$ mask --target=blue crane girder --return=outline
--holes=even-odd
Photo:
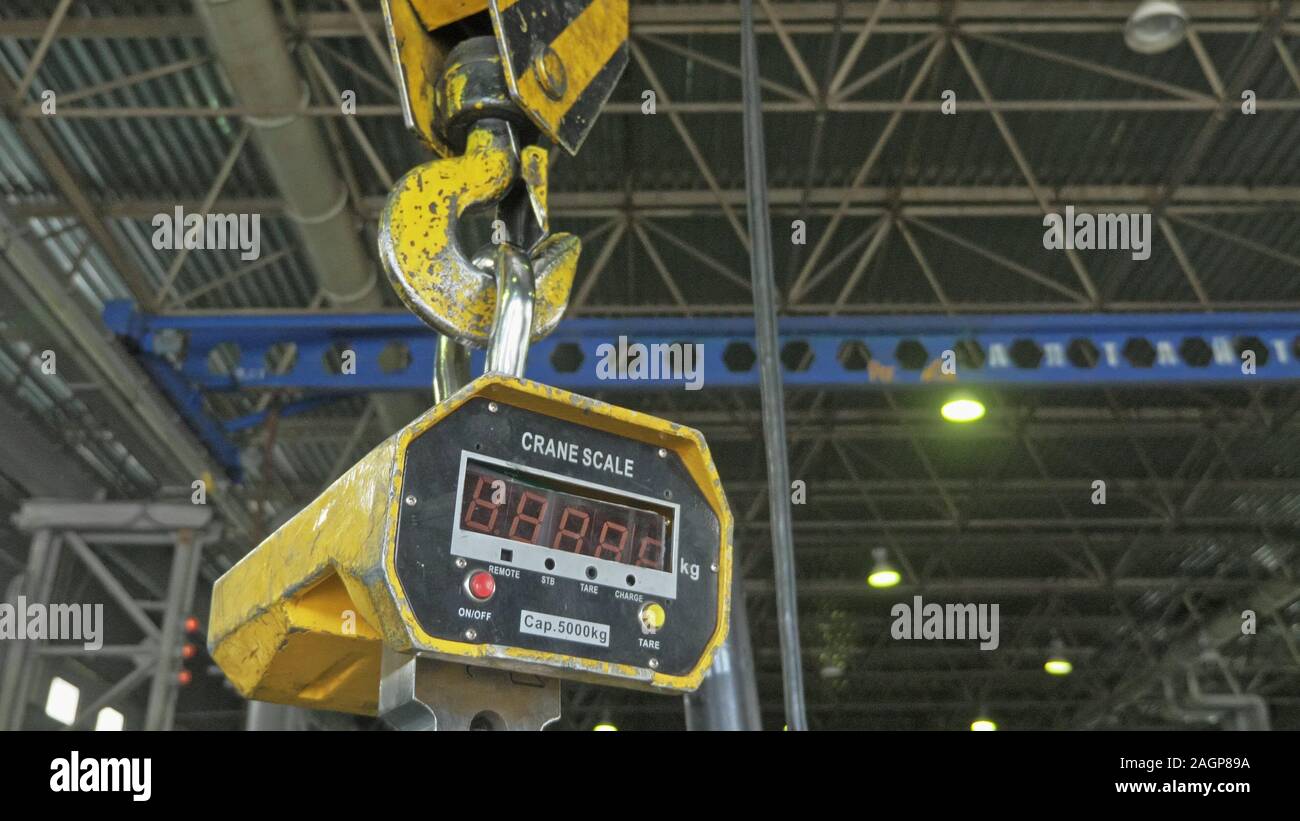
[[[785,386],[831,390],[951,386],[1016,386],[1033,387],[1244,384],[1300,378],[1300,313],[1236,313],[787,316],[779,324]],[[201,402],[204,393],[270,389],[302,391],[307,397],[281,409],[281,413],[301,412],[339,395],[381,391],[430,389],[436,334],[409,313],[259,312],[148,314],[126,300],[106,305],[105,324],[119,336],[223,463],[238,466],[228,434],[260,423],[262,414],[224,421],[211,418]],[[638,318],[571,318],[531,348],[526,376],[530,379],[581,393],[639,389],[758,388],[753,319],[744,317]],[[474,351],[472,373],[482,371],[483,351]]]

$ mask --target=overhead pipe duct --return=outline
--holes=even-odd
[[[309,118],[292,114],[268,118],[246,117],[271,174],[302,237],[304,250],[331,305],[355,309],[370,309],[382,305],[377,278],[356,231],[355,218],[347,207],[347,189],[335,168],[318,125]],[[197,5],[208,38],[241,105],[254,109],[297,111],[308,104],[308,88],[290,54],[269,0],[204,0]]]
[[[1156,663],[1142,669],[1116,686],[1108,698],[1110,710],[1117,710],[1144,697],[1161,676],[1167,676],[1184,667],[1189,659],[1202,657],[1206,652],[1223,647],[1241,636],[1241,611],[1251,609],[1262,616],[1278,612],[1300,598],[1300,587],[1294,579],[1279,578],[1263,582],[1245,601],[1239,602],[1206,624],[1195,636],[1189,637],[1167,649]],[[1080,727],[1094,726],[1106,716],[1098,708],[1079,718]]]
[[[1267,731],[1272,728],[1266,700],[1262,696],[1251,694],[1205,694],[1201,689],[1194,673],[1189,672],[1187,677],[1188,687],[1187,697],[1180,701],[1176,696],[1172,682],[1167,677],[1161,681],[1167,705],[1166,712],[1176,720],[1193,724],[1218,723],[1225,715],[1230,719],[1229,729],[1239,731]]]
[[[363,246],[352,211],[348,206],[348,191],[330,155],[319,125],[308,117],[294,114],[265,118],[246,116],[257,144],[300,235],[303,249],[330,306],[358,310],[378,309],[383,303],[379,274]],[[308,105],[308,87],[293,61],[270,0],[201,0],[195,4],[210,43],[240,105],[257,110],[300,110]],[[391,397],[377,401],[381,422],[390,432],[415,416],[423,407]]]
[[[1195,696],[1186,703],[1188,710],[1212,714],[1227,713],[1232,719],[1231,729],[1243,731],[1266,730],[1271,729],[1267,706],[1264,699],[1257,695],[1244,695],[1225,694]]]
[[[1232,728],[1236,730],[1271,730],[1270,719],[1266,701],[1259,695],[1239,693],[1227,694],[1207,694],[1202,691],[1195,674],[1189,671],[1187,678],[1189,695],[1187,706],[1189,710],[1216,713],[1227,712],[1232,720]],[[1219,664],[1223,663],[1219,657]]]

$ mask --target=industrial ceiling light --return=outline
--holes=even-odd
[[[982,717],[974,720],[970,726],[971,731],[996,731],[998,728],[997,723],[988,718]]]
[[[1053,657],[1048,659],[1044,664],[1045,671],[1054,676],[1063,676],[1068,675],[1073,671],[1072,663],[1066,659]]]
[[[983,403],[971,396],[954,396],[943,404],[940,411],[941,415],[945,420],[956,423],[966,423],[980,420],[985,414],[985,407]]]
[[[823,679],[828,680],[835,680],[843,677],[845,670],[844,665],[832,662],[825,665],[820,669],[820,674]]]
[[[1142,0],[1126,22],[1124,35],[1126,44],[1134,51],[1143,54],[1155,54],[1165,52],[1179,44],[1187,36],[1188,16],[1180,4],[1174,0]]]
[[[1049,651],[1049,657],[1044,664],[1044,670],[1054,676],[1065,676],[1070,674],[1073,668],[1072,663],[1065,657],[1063,645],[1059,639],[1053,639]]]
[[[51,680],[45,707],[46,715],[65,725],[70,726],[74,723],[76,717],[80,691],[78,687],[55,675]]]
[[[104,707],[98,712],[94,729],[97,731],[121,731],[124,729],[125,719],[124,715],[119,711],[111,707]]]
[[[867,579],[869,586],[879,589],[889,588],[899,584],[902,575],[888,561],[887,551],[883,548],[874,548],[873,553],[874,562],[872,571]]]

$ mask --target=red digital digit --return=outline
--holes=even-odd
[[[493,493],[490,480],[485,475],[478,475],[470,500],[464,515],[462,525],[468,529],[491,534],[495,526],[501,505],[493,500]],[[486,523],[474,517],[482,510],[488,511]]]
[[[594,552],[595,558],[609,558],[614,561],[622,561],[622,554],[628,540],[628,527],[606,520],[601,528],[597,545]],[[616,545],[609,543],[608,538],[611,528],[617,531],[618,541]],[[603,556],[601,551],[607,551],[614,553],[612,557]]]
[[[661,539],[656,539],[650,536],[646,536],[641,539],[637,559],[635,563],[637,566],[650,568],[658,570],[662,568],[664,556],[664,547]]]
[[[590,514],[575,507],[565,506],[551,548],[582,554],[583,538],[586,534],[590,526]],[[570,516],[581,520],[577,531],[570,529]],[[560,542],[565,538],[571,539],[571,543],[566,546]]]
[[[548,503],[547,497],[524,489],[516,506],[509,533],[509,538],[516,541],[535,543],[541,531],[540,523],[545,514]],[[526,507],[529,502],[534,502],[539,506],[535,515],[531,515],[526,511]],[[531,526],[531,531],[525,536],[519,533],[521,523],[527,526]]]

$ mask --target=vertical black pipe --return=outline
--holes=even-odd
[[[743,580],[734,575],[730,630],[727,639],[716,653],[712,666],[697,691],[684,697],[687,730],[727,731],[762,730],[761,717],[757,696],[752,650],[750,641]]]
[[[766,448],[771,532],[787,727],[792,731],[807,730],[798,622],[796,580],[791,519],[790,486],[782,380],[777,347],[776,287],[773,274],[761,103],[752,0],[741,0],[741,63],[744,119],[743,123],[751,266],[761,381],[762,413]]]

